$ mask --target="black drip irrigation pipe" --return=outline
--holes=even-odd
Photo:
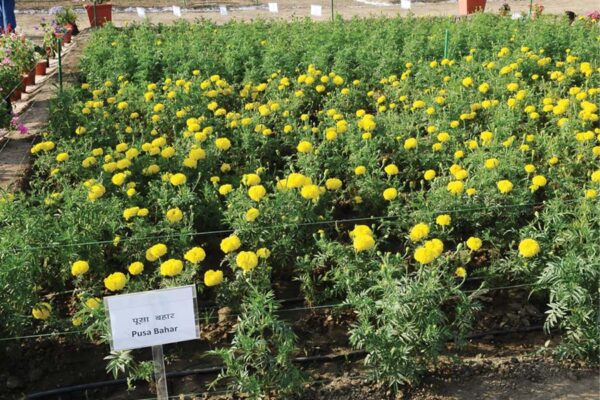
[[[93,383],[76,385],[34,393],[27,395],[26,399],[43,399],[52,396],[62,395],[73,392],[89,390],[121,385],[127,383],[127,379],[122,378],[113,380],[103,381]],[[331,362],[339,360],[357,359],[365,356],[367,352],[363,350],[359,350],[341,354],[333,354],[298,357],[294,358],[292,362],[300,364],[318,362]],[[543,325],[536,325],[523,328],[489,331],[466,336],[467,340],[477,339],[489,336],[496,336],[505,335],[513,333],[525,333],[543,330]],[[165,373],[167,378],[179,378],[191,375],[202,375],[219,373],[225,366],[216,366],[214,367],[169,372]]]

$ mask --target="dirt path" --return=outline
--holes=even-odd
[[[209,2],[190,1],[188,8],[184,9],[182,18],[186,20],[205,18],[221,23],[234,18],[238,20],[249,20],[259,18],[276,18],[287,19],[309,17],[311,4],[322,5],[322,17],[312,17],[316,20],[326,20],[330,18],[331,8],[329,0],[268,0],[278,3],[279,12],[275,14],[268,11],[266,1],[254,6],[252,1],[222,2],[212,2],[212,9],[206,9],[192,8]],[[394,4],[389,0],[367,0],[363,2],[348,0],[334,0],[334,8],[336,13],[347,19],[354,17],[407,15],[411,13],[417,16],[447,16],[458,15],[458,4],[448,1],[432,3],[413,2],[411,11],[401,9],[400,4]],[[569,10],[581,15],[600,7],[600,0],[544,0],[545,13],[552,14],[562,14]],[[180,0],[163,0],[157,1],[139,0],[130,2],[116,1],[122,11],[123,4],[129,6],[130,12],[113,12],[113,20],[116,26],[123,26],[132,22],[141,21],[134,9],[135,5],[158,7],[170,6],[174,4],[181,4]],[[21,13],[17,15],[18,30],[29,35],[37,36],[41,33],[35,29],[44,13],[29,14]],[[502,4],[506,3],[510,5],[512,12],[528,12],[530,2],[527,0],[487,0],[486,12],[496,13]],[[170,12],[148,12],[146,15],[149,21],[155,23],[168,23],[179,19]],[[213,4],[234,3],[236,7],[229,11],[227,16],[220,15],[218,10]],[[86,15],[81,8],[78,17],[78,27],[83,28],[90,26]],[[54,1],[55,4],[70,3],[67,1]],[[240,3],[246,5],[242,9],[238,8]]]

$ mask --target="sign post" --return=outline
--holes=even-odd
[[[152,346],[152,350],[154,370],[155,381],[156,385],[157,397],[158,400],[168,400],[168,393],[163,351],[163,345],[156,345]]]
[[[128,294],[104,297],[104,303],[107,314],[109,326],[111,332],[110,341],[111,350],[116,351],[148,347],[152,347],[153,362],[157,391],[157,399],[162,400],[168,400],[168,393],[162,344],[193,340],[200,338],[198,313],[195,284],[180,287]]]

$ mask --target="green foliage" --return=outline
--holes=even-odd
[[[214,350],[209,354],[221,357],[225,367],[213,384],[226,380],[229,389],[239,393],[247,394],[251,399],[261,399],[275,394],[279,397],[289,396],[299,388],[303,380],[301,372],[292,364],[292,355],[295,348],[296,337],[288,325],[279,319],[275,314],[279,306],[275,300],[272,291],[266,292],[253,287],[242,305],[242,312],[238,320],[235,330],[235,334],[230,347]]]

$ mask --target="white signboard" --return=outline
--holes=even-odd
[[[322,16],[322,6],[320,5],[311,5],[311,16],[315,16],[320,17]]]
[[[126,350],[153,346],[190,340],[199,338],[199,328],[197,321],[196,289],[194,285],[181,287],[104,297],[104,304],[107,311],[111,333],[111,350]]]
[[[174,6],[176,5],[172,6],[174,16],[180,17],[182,16],[181,7],[179,6]]]
[[[269,12],[274,13],[278,13],[278,3],[268,3],[268,6]]]
[[[401,0],[401,8],[404,9],[410,9],[411,7],[411,0]]]
[[[223,5],[221,6],[219,6],[220,14],[224,16],[228,15],[228,13],[227,6]]]
[[[141,7],[136,7],[137,15],[141,18],[145,18],[146,16],[146,12],[145,8]]]

